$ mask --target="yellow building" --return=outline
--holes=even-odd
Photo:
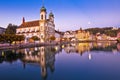
[[[47,12],[45,7],[43,6],[40,10],[40,20],[31,21],[29,22],[25,22],[25,18],[23,18],[22,23],[17,29],[16,32],[17,35],[24,35],[25,37],[25,42],[27,42],[32,36],[36,36],[40,38],[40,42],[46,42],[50,37],[55,35],[55,27],[54,20],[54,16],[52,12],[50,12],[48,20],[47,17]]]
[[[90,38],[90,33],[87,31],[85,31],[81,29],[79,30],[77,30],[75,35],[76,39],[80,41],[83,40],[89,40]]]

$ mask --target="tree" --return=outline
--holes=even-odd
[[[10,46],[14,40],[14,36],[16,35],[4,34],[2,35],[0,35],[0,42],[5,42],[10,43]]]
[[[16,40],[21,42],[22,41],[25,39],[24,35],[17,35],[17,39]]]
[[[55,36],[51,36],[50,39],[50,40],[54,41],[56,39]]]
[[[20,35],[8,34],[3,34],[1,35],[0,36],[0,42],[4,42],[5,44],[5,42],[10,43],[10,45],[15,41],[16,44],[16,41],[20,41],[20,42],[24,40],[25,39],[24,35]]]
[[[10,42],[10,46],[14,40],[15,35],[5,34],[6,38],[6,40],[9,44]]]
[[[32,36],[31,39],[35,41],[33,42],[40,40],[40,38],[36,36]]]
[[[16,35],[15,41],[19,41],[20,43],[20,47],[21,45],[21,41],[24,41],[25,39],[24,35]]]
[[[6,29],[5,34],[16,34],[16,30],[18,26],[16,25],[14,25],[10,23]]]
[[[118,30],[114,30],[113,27],[107,27],[103,28],[89,28],[85,30],[88,31],[92,34],[95,35],[99,32],[101,34],[105,34],[112,37],[116,37],[117,33],[119,30],[118,28]]]
[[[3,42],[4,41],[3,36],[4,35],[0,34],[0,42]]]

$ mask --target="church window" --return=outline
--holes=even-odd
[[[41,15],[41,19],[43,20],[43,15]]]

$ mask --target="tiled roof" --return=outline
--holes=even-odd
[[[39,20],[35,20],[37,21],[26,22],[21,24],[20,27],[17,28],[23,28],[26,27],[24,28],[28,27],[32,27],[39,26]]]

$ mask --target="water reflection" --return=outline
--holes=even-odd
[[[120,42],[118,45],[116,42],[97,42],[95,43],[78,43],[70,44],[62,45],[62,47],[65,51],[65,52],[69,54],[72,53],[77,53],[81,55],[82,56],[85,52],[96,51],[116,51],[114,50],[119,51],[120,49]],[[117,46],[115,45],[117,44]]]
[[[54,73],[55,69],[55,55],[59,53],[63,50],[68,54],[76,54],[76,53],[82,56],[86,51],[88,54],[88,59],[91,60],[93,56],[92,55],[90,52],[93,51],[113,51],[111,52],[116,53],[120,51],[120,43],[118,44],[117,44],[114,42],[105,42],[99,43],[95,42],[97,43],[76,43],[61,45],[56,46],[52,46],[40,47],[30,48],[15,50],[4,51],[0,51],[0,63],[2,64],[4,62],[12,63],[18,60],[22,61],[23,65],[23,68],[26,69],[26,67],[28,64],[32,64],[33,65],[38,64],[40,66],[41,70],[40,69],[41,73],[41,76],[43,80],[45,80],[47,78],[48,72],[48,68],[50,69],[51,73]]]
[[[54,68],[55,58],[55,54],[59,51],[55,48],[59,48],[56,46],[54,47],[42,47],[36,48],[38,47],[35,48],[25,49],[25,55],[23,59],[24,62],[27,63],[38,63],[40,65],[41,69],[41,75],[44,80],[47,76],[47,67],[49,67],[52,73],[53,71],[54,73],[55,67]]]
[[[24,49],[24,52],[23,53],[25,54],[23,58],[22,59],[23,62],[29,64],[34,64],[32,65],[37,64],[40,66],[41,70],[41,76],[43,79],[44,80],[47,78],[47,69],[50,68],[50,71],[53,73],[55,69],[55,64],[54,66],[55,62],[55,56],[57,52],[58,54],[60,50],[61,50],[59,46],[49,46],[45,47],[41,47],[29,48]],[[24,66],[25,68],[25,65]]]
[[[14,62],[18,60],[23,58],[24,56],[24,54],[18,53],[17,54],[15,50],[10,50],[8,51],[0,51],[0,63],[7,62],[12,64]]]

